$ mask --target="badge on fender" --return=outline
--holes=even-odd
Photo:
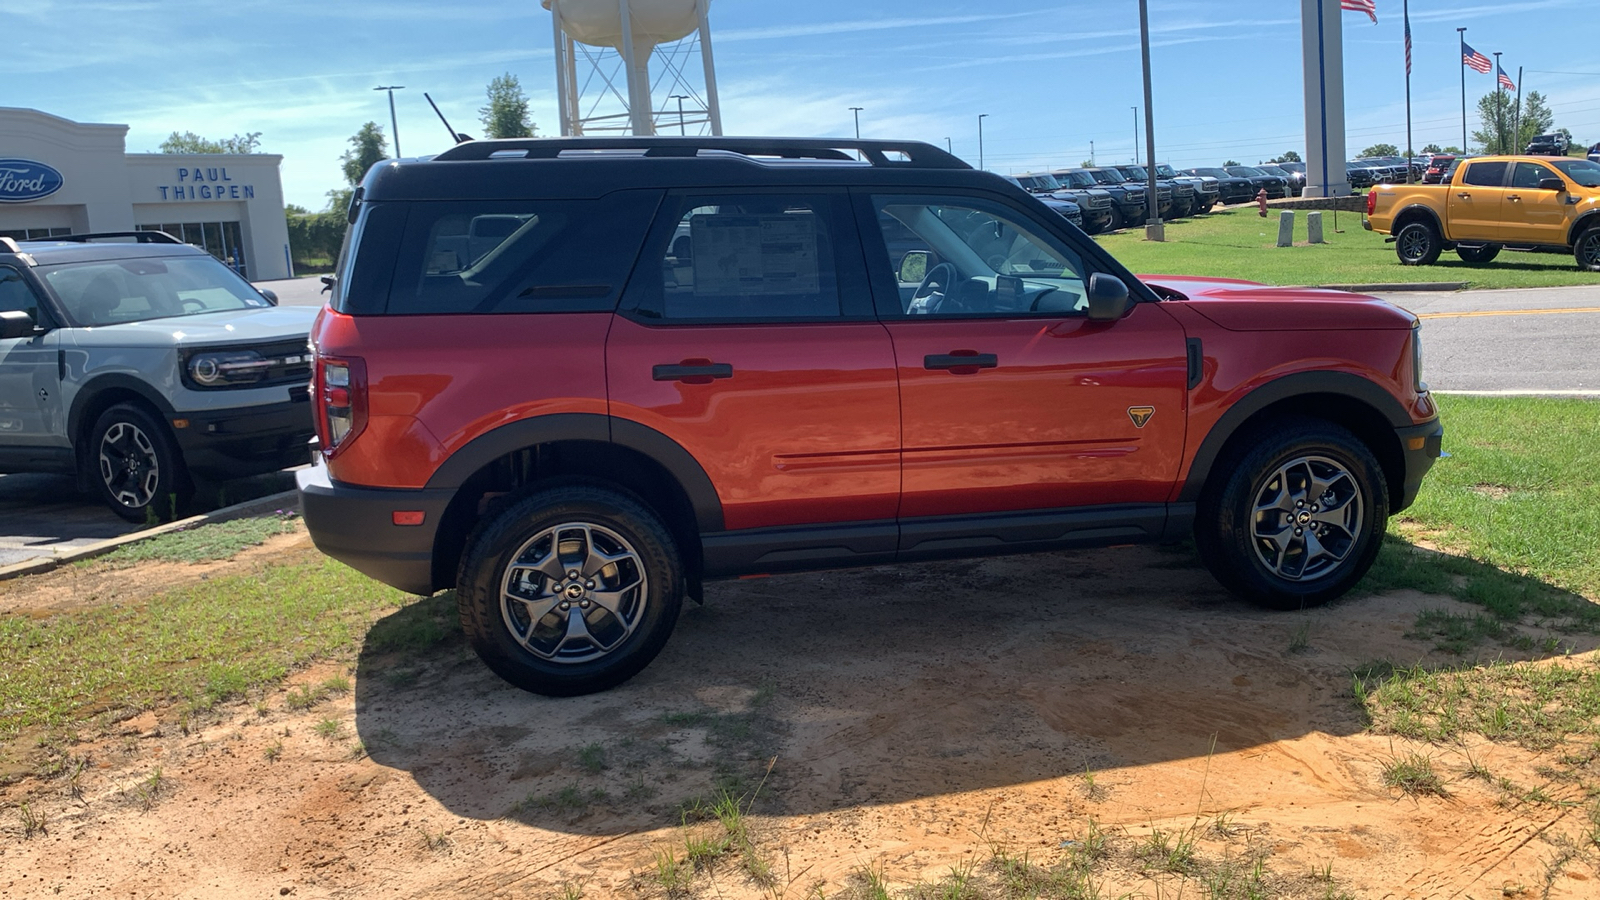
[[[1156,408],[1149,406],[1139,406],[1137,407],[1130,407],[1127,412],[1134,425],[1138,428],[1142,429],[1153,416]]]

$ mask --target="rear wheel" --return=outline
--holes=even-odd
[[[1271,608],[1294,609],[1317,606],[1344,594],[1368,571],[1378,552],[1388,515],[1388,493],[1385,475],[1369,448],[1345,428],[1315,419],[1290,419],[1259,430],[1231,458],[1203,493],[1196,518],[1195,538],[1202,559],[1218,581],[1240,597]]]
[[[1458,246],[1456,252],[1463,261],[1472,264],[1485,264],[1496,258],[1501,250],[1501,246],[1496,244],[1491,244],[1478,247]]]
[[[660,651],[675,626],[685,585],[676,545],[660,519],[633,496],[595,485],[571,484],[536,490],[481,524],[469,538],[457,580],[458,613],[470,644],[489,668],[516,687],[547,696],[570,696],[601,691],[622,683],[641,671]]]
[[[192,492],[192,486],[180,453],[163,422],[141,406],[130,403],[115,404],[101,414],[90,433],[86,465],[101,497],[114,512],[130,522],[163,521],[176,517],[177,510]]]
[[[1579,267],[1587,271],[1600,272],[1600,224],[1589,226],[1580,236],[1574,246],[1574,255]]]
[[[1396,235],[1396,251],[1401,263],[1405,265],[1430,265],[1436,262],[1442,251],[1442,239],[1437,229],[1429,222],[1413,222],[1404,226]]]

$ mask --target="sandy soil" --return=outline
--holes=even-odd
[[[1261,613],[1231,599],[1183,552],[1143,548],[779,577],[710,586],[707,606],[687,608],[665,653],[634,682],[602,695],[560,701],[528,695],[499,682],[455,640],[421,660],[367,654],[300,673],[257,706],[240,703],[188,734],[153,712],[73,749],[90,761],[75,796],[61,780],[27,779],[6,789],[0,827],[0,897],[414,897],[663,896],[655,856],[718,827],[681,812],[722,782],[750,797],[750,835],[776,880],[763,887],[732,857],[696,875],[689,893],[706,897],[835,895],[857,889],[863,868],[879,870],[896,891],[970,868],[985,873],[997,851],[1048,865],[1085,837],[1091,818],[1111,839],[1098,877],[1105,895],[1206,896],[1135,856],[1152,831],[1192,830],[1207,864],[1265,856],[1281,896],[1322,897],[1328,888],[1308,876],[1330,864],[1338,888],[1369,898],[1600,897],[1600,877],[1589,854],[1557,864],[1557,841],[1585,826],[1580,784],[1555,776],[1551,758],[1502,744],[1418,745],[1369,733],[1351,694],[1351,668],[1375,659],[1404,664],[1430,659],[1428,646],[1403,636],[1422,607],[1453,607],[1453,600],[1405,593],[1351,600],[1308,614]],[[85,573],[58,573],[5,587],[0,602],[8,611],[60,608],[75,577],[80,597],[207,576],[221,567],[143,566],[88,585]],[[1414,748],[1432,757],[1451,794],[1412,799],[1382,786],[1382,764]],[[289,688],[349,673],[355,689],[301,713],[285,707]],[[1526,802],[1465,774],[1470,759],[1500,777],[1546,790],[1553,802]],[[293,534],[231,565],[308,552]],[[24,840],[16,803],[44,815],[47,833]],[[447,615],[437,600],[394,615]]]

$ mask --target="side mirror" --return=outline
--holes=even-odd
[[[912,250],[905,254],[899,264],[897,277],[899,282],[920,284],[924,279],[931,266],[932,256],[931,252],[924,250]]]
[[[337,275],[322,275],[319,280],[323,287],[319,293],[328,293],[332,291],[337,284]]]
[[[1120,279],[1114,276],[1102,273],[1096,273],[1090,276],[1087,301],[1088,317],[1091,321],[1111,322],[1122,318],[1131,306],[1128,286]]]
[[[28,313],[21,311],[2,311],[0,315],[0,339],[9,339],[30,337],[36,333],[36,324],[34,320]]]
[[[279,299],[274,291],[267,289],[259,289],[259,293],[273,306],[279,306]]]
[[[1564,193],[1566,189],[1565,183],[1562,179],[1555,177],[1548,177],[1540,180],[1538,186],[1539,190],[1555,191]]]

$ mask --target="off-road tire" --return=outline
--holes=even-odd
[[[1432,223],[1417,220],[1406,225],[1396,234],[1396,252],[1401,264],[1414,266],[1431,265],[1437,261],[1443,249],[1442,239],[1437,229]]]
[[[1388,516],[1388,487],[1384,472],[1371,450],[1346,428],[1319,419],[1295,417],[1274,421],[1243,436],[1218,463],[1199,500],[1194,534],[1201,559],[1217,580],[1237,596],[1268,608],[1292,610],[1319,606],[1344,594],[1366,574],[1379,551]],[[1274,570],[1266,559],[1273,542],[1261,534],[1273,530],[1274,518],[1292,525],[1297,521],[1292,502],[1288,513],[1262,513],[1263,500],[1274,493],[1275,478],[1293,501],[1295,475],[1282,475],[1302,463],[1324,476],[1337,472],[1339,478],[1325,494],[1307,499],[1301,513],[1320,507],[1312,505],[1336,490],[1354,504],[1360,521],[1351,534],[1328,525],[1316,542],[1312,521],[1302,522],[1311,538],[1288,538],[1301,541],[1301,560],[1310,558],[1310,544],[1344,551],[1338,560],[1319,570],[1321,558],[1301,563],[1301,577]],[[1280,569],[1291,569],[1287,552],[1280,558]]]
[[[1581,233],[1574,244],[1574,257],[1580,269],[1593,272],[1600,272],[1600,224],[1592,224]]]
[[[1497,258],[1502,248],[1499,244],[1490,244],[1479,247],[1458,246],[1456,252],[1465,263],[1477,265],[1486,264]]]
[[[1122,228],[1125,223],[1123,215],[1119,207],[1114,203],[1111,208],[1111,217],[1104,231],[1113,232]]]
[[[486,517],[469,537],[457,576],[458,615],[470,644],[489,669],[520,689],[548,696],[573,696],[606,690],[632,678],[656,657],[676,625],[684,591],[684,577],[675,541],[656,514],[631,494],[594,483],[574,482],[535,488]],[[574,530],[587,527],[611,538],[631,556],[643,583],[631,629],[608,649],[600,650],[600,635],[591,637],[594,658],[547,658],[529,649],[541,621],[552,623],[543,633],[564,630],[561,646],[573,634],[572,616],[579,616],[584,635],[590,635],[593,622],[628,630],[624,618],[605,612],[596,601],[586,614],[578,605],[585,596],[581,579],[561,579],[574,591],[569,609],[552,608],[524,626],[516,617],[532,615],[511,592],[538,593],[548,601],[551,583],[512,582],[508,569],[521,557],[525,578],[544,578],[528,564],[547,533],[570,526]],[[557,530],[557,541],[569,531]]]
[[[118,515],[131,522],[169,521],[193,493],[193,486],[182,456],[166,424],[143,406],[132,403],[121,403],[109,407],[99,416],[90,432],[82,461],[86,477],[100,498]]]

